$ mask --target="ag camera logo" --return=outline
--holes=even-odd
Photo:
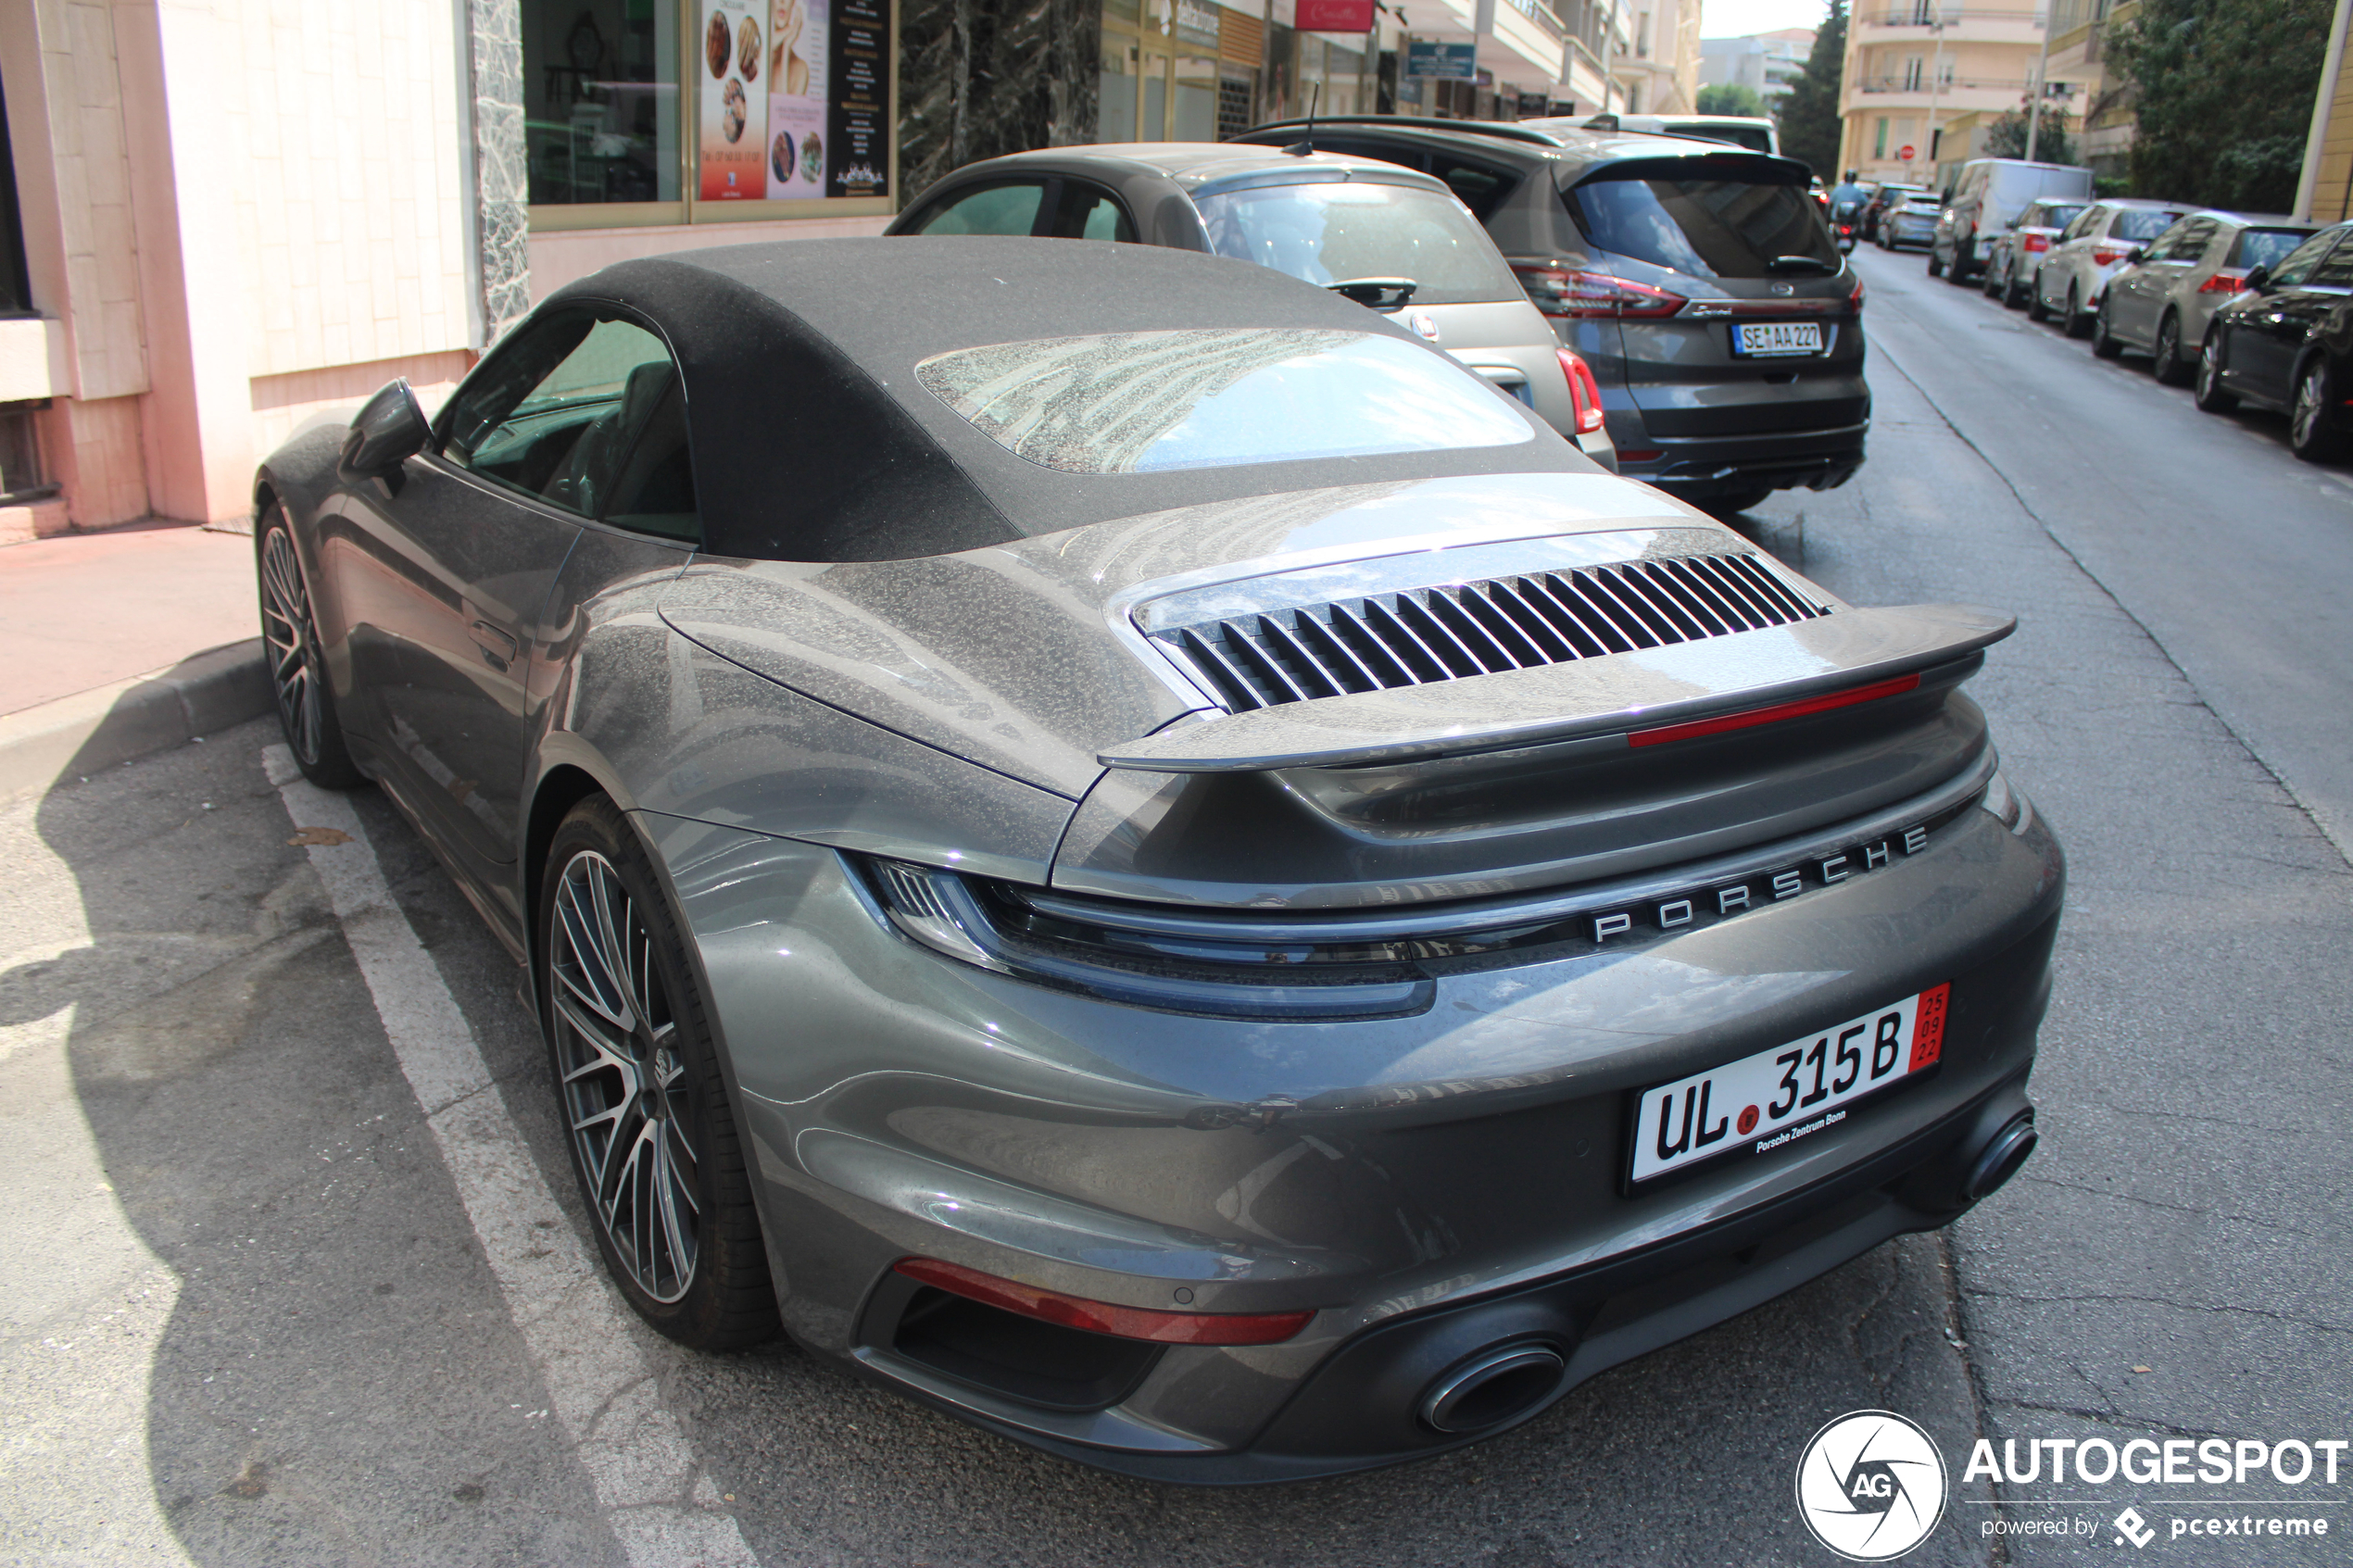
[[[1948,1476],[1940,1452],[1926,1432],[1911,1420],[1886,1411],[1860,1411],[1839,1417],[1818,1431],[1804,1450],[1797,1468],[1795,1492],[1801,1518],[1820,1544],[1851,1562],[1878,1562],[1900,1557],[1921,1543],[1940,1523],[1947,1499]]]

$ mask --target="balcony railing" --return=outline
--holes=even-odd
[[[2030,85],[2030,79],[1999,79],[1974,77],[1952,77],[1937,87],[1925,76],[1916,80],[1901,76],[1882,76],[1858,79],[1850,90],[1862,94],[1913,94],[1926,95],[1932,91],[1946,94],[1961,91],[2004,91],[2023,94]]]
[[[1869,26],[1930,29],[1940,23],[1949,28],[1974,22],[1997,22],[2033,26],[2041,14],[2033,9],[2006,9],[1954,8],[1944,10],[1899,5],[1879,11],[1856,14],[1853,19],[1859,25]]]

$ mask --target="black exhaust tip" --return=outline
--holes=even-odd
[[[2011,1119],[1989,1140],[1972,1162],[1963,1183],[1963,1196],[1973,1204],[1994,1192],[2009,1180],[2036,1148],[2038,1138],[2031,1110]]]
[[[1470,1434],[1496,1427],[1529,1412],[1558,1389],[1567,1370],[1563,1355],[1546,1345],[1519,1344],[1485,1351],[1437,1378],[1423,1395],[1416,1412],[1427,1425],[1444,1434]]]

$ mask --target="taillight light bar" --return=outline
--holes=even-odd
[[[1312,1311],[1263,1314],[1172,1312],[1114,1305],[1036,1287],[933,1259],[912,1257],[898,1261],[893,1270],[901,1275],[974,1301],[1063,1326],[1122,1338],[1164,1344],[1237,1346],[1272,1344],[1293,1338],[1315,1314]]]
[[[1714,718],[1632,732],[1628,736],[1630,746],[1646,746],[1750,728],[1849,707],[1916,690],[1920,684],[1920,675],[1914,673],[1818,696],[1768,706]]]
[[[2028,252],[2038,252],[2046,251],[2050,245],[2050,236],[2046,234],[2030,232],[2023,235],[2021,241],[2021,247]]]
[[[2125,249],[2098,246],[2092,252],[2095,264],[2105,267],[2124,259],[2128,253]]]
[[[1578,434],[1589,434],[1603,429],[1605,420],[1598,383],[1586,361],[1566,347],[1555,350],[1569,388],[1575,411],[1575,427]]]
[[[1685,296],[1595,270],[1548,265],[1515,265],[1514,270],[1530,297],[1545,315],[1576,318],[1660,318],[1673,316],[1686,305]]]
[[[2246,271],[2226,269],[2218,270],[2202,282],[2198,290],[2199,294],[2234,294],[2246,288]]]

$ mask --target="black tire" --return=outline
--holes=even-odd
[[[749,1177],[695,971],[649,856],[621,811],[598,795],[576,805],[558,828],[548,851],[539,903],[538,995],[553,1078],[573,1165],[607,1270],[639,1315],[664,1336],[698,1350],[737,1349],[773,1338],[778,1331],[777,1308]]]
[[[2215,414],[2226,414],[2237,408],[2238,397],[2222,387],[2221,374],[2226,362],[2223,340],[2219,331],[2210,328],[2202,345],[2194,384],[2194,402],[2200,410]]]
[[[1990,259],[1982,270],[1981,293],[1989,299],[2000,298],[2003,291],[1999,276],[1994,264]]]
[[[2043,296],[2041,273],[2039,270],[2029,279],[2027,289],[2027,311],[2030,321],[2042,322],[2049,320],[2050,310]]]
[[[2180,323],[2178,314],[2169,309],[2161,320],[2155,342],[2153,369],[2157,380],[2163,385],[2179,386],[2190,383],[2196,377],[2195,362],[2183,362],[2180,354]]]
[[[318,787],[341,790],[358,786],[365,778],[348,751],[329,683],[307,576],[283,506],[274,500],[263,511],[256,540],[257,584],[265,657],[276,710],[289,748],[305,777]]]
[[[2326,355],[2315,354],[2297,372],[2290,411],[2290,448],[2299,459],[2314,463],[2332,462],[2343,455],[2347,444],[2341,428],[2333,417],[2335,395]]]
[[[2091,316],[2082,308],[2079,283],[2070,282],[2061,326],[2063,336],[2072,339],[2079,339],[2088,335],[2091,328]]]
[[[2096,358],[2112,360],[2121,358],[2125,345],[2113,332],[2109,316],[2109,297],[2104,294],[2100,305],[2094,313],[2090,330],[2092,352]]]
[[[2001,301],[2005,308],[2014,310],[2024,308],[2028,304],[2027,293],[2019,281],[2015,261],[2002,282]]]
[[[1957,286],[1967,286],[1972,275],[1969,261],[1969,255],[1957,241],[1946,272],[1947,281]]]
[[[1770,488],[1760,488],[1701,499],[1696,504],[1713,516],[1723,518],[1745,512],[1768,500],[1773,493]]]
[[[1931,241],[1927,258],[1927,275],[1932,279],[1944,276],[1944,265],[1939,257]]]

